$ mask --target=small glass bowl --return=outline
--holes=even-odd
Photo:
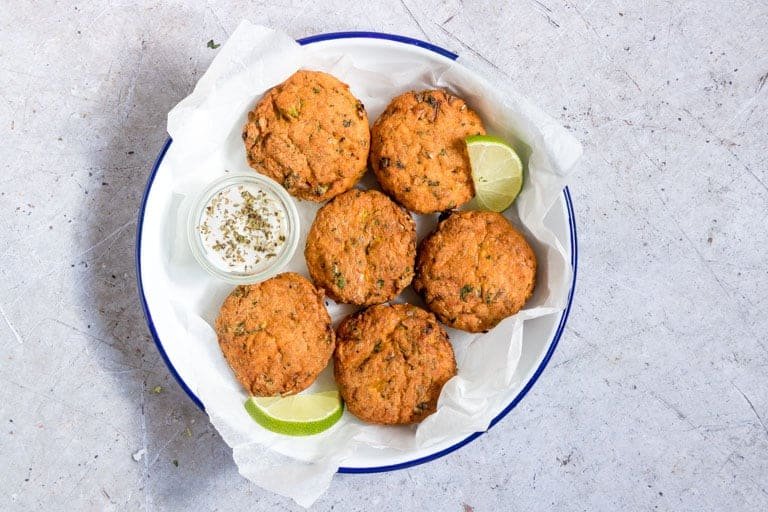
[[[249,284],[262,281],[277,274],[292,258],[296,250],[300,236],[300,224],[299,215],[294,201],[282,186],[273,180],[261,174],[230,174],[216,180],[206,187],[194,201],[189,212],[187,227],[188,238],[190,247],[195,258],[201,266],[213,276],[233,284]],[[277,256],[271,259],[269,264],[252,273],[246,273],[233,270],[226,270],[212,263],[207,256],[207,252],[198,228],[203,218],[204,210],[213,197],[223,190],[236,185],[254,185],[263,190],[273,198],[283,209],[287,224],[286,240]]]

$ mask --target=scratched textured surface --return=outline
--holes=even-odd
[[[114,2],[107,4],[42,1],[0,9],[0,213],[0,283],[0,510],[297,510],[291,501],[266,493],[239,477],[227,447],[169,375],[151,341],[138,305],[133,258],[137,208],[151,164],[165,138],[165,113],[189,92],[217,51],[205,43],[224,40],[242,18],[284,29],[294,36],[349,29],[373,29],[420,37],[457,51],[467,63],[493,79],[515,82],[516,87],[573,130],[585,144],[585,160],[572,185],[580,236],[580,279],[569,326],[548,370],[521,405],[486,436],[436,463],[389,474],[337,477],[316,510],[565,510],[767,510],[768,506],[768,191],[768,5],[760,1],[568,1],[310,2],[300,6],[285,2]]]

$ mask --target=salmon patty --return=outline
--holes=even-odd
[[[384,112],[373,125],[370,159],[371,166],[382,188],[397,201],[408,209],[418,213],[431,213],[459,207],[471,199],[474,194],[470,165],[465,142],[467,136],[487,133],[480,118],[463,100],[443,90],[428,90],[420,92],[408,92],[393,99]]]
[[[370,133],[367,114],[362,103],[352,95],[347,84],[326,73],[306,70],[299,70],[281,84],[268,91],[249,114],[242,133],[249,165],[258,172],[268,176],[283,185],[289,193],[299,198],[317,202],[325,201],[353,187],[365,172],[370,144]]]
[[[310,275],[317,286],[324,289],[328,296],[339,302],[361,305],[377,304],[393,299],[412,281],[416,250],[416,238],[415,223],[409,214],[382,193],[373,190],[363,191],[355,189],[338,196],[319,210],[309,232],[305,249],[305,257]]]
[[[453,350],[446,333],[433,314],[410,304],[384,304],[370,307],[346,318],[337,329],[337,345],[334,355],[334,374],[342,396],[349,411],[363,421],[379,424],[406,424],[420,422],[436,410],[438,398],[445,383],[457,373]]]
[[[533,293],[536,277],[537,262],[534,252],[523,236],[499,213],[475,211],[455,212],[439,224],[436,231],[422,241],[417,257],[416,274],[413,285],[415,290],[422,295],[428,307],[447,325],[470,332],[482,332],[496,326],[501,320],[518,312]]]
[[[237,379],[248,392],[256,396],[268,396],[285,395],[296,393],[310,386],[327,364],[334,349],[335,336],[329,315],[323,303],[324,293],[316,289],[306,278],[294,273],[283,273],[260,283],[237,287],[226,299],[214,324],[221,350]]]

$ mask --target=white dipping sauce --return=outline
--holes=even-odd
[[[279,198],[270,191],[265,190],[253,183],[232,184],[212,196],[202,211],[197,228],[206,257],[211,264],[224,271],[245,274],[250,274],[260,272],[274,263],[286,244],[288,225],[287,214]]]

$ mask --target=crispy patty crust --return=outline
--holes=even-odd
[[[480,332],[492,328],[505,318],[518,312],[533,293],[536,277],[537,262],[534,252],[523,236],[501,214],[490,212],[466,211],[454,213],[440,224],[436,231],[422,241],[417,257],[416,276],[413,285],[415,290],[422,295],[428,307],[447,325],[470,332]]]
[[[255,170],[272,178],[283,185],[291,194],[299,198],[319,202],[329,199],[353,187],[365,172],[370,143],[370,134],[367,114],[361,102],[352,95],[348,86],[329,74],[315,71],[299,70],[281,84],[268,91],[249,114],[242,135],[245,145],[248,164]]]
[[[346,318],[337,329],[337,345],[334,355],[335,378],[348,410],[363,421],[380,424],[406,424],[419,422],[436,410],[438,397],[444,384],[457,373],[453,350],[446,333],[433,314],[410,304],[383,304],[370,307]]]
[[[415,223],[409,214],[382,193],[372,190],[364,191],[353,189],[338,196],[319,210],[309,232],[305,249],[305,257],[310,275],[317,286],[326,290],[328,296],[339,302],[361,305],[378,304],[392,299],[412,281],[416,250],[416,238]]]
[[[308,387],[326,366],[333,351],[335,336],[329,315],[323,303],[323,292],[316,289],[306,278],[294,273],[283,273],[260,283],[235,288],[222,305],[215,327],[221,349],[237,379],[247,391],[256,396],[286,395],[296,393]]]
[[[463,100],[443,90],[430,90],[419,92],[408,92],[393,99],[372,127],[371,166],[383,189],[409,210],[419,213],[430,213],[458,207],[470,200],[474,194],[470,165],[465,143],[465,137],[486,133],[482,122],[478,115],[469,108]]]

